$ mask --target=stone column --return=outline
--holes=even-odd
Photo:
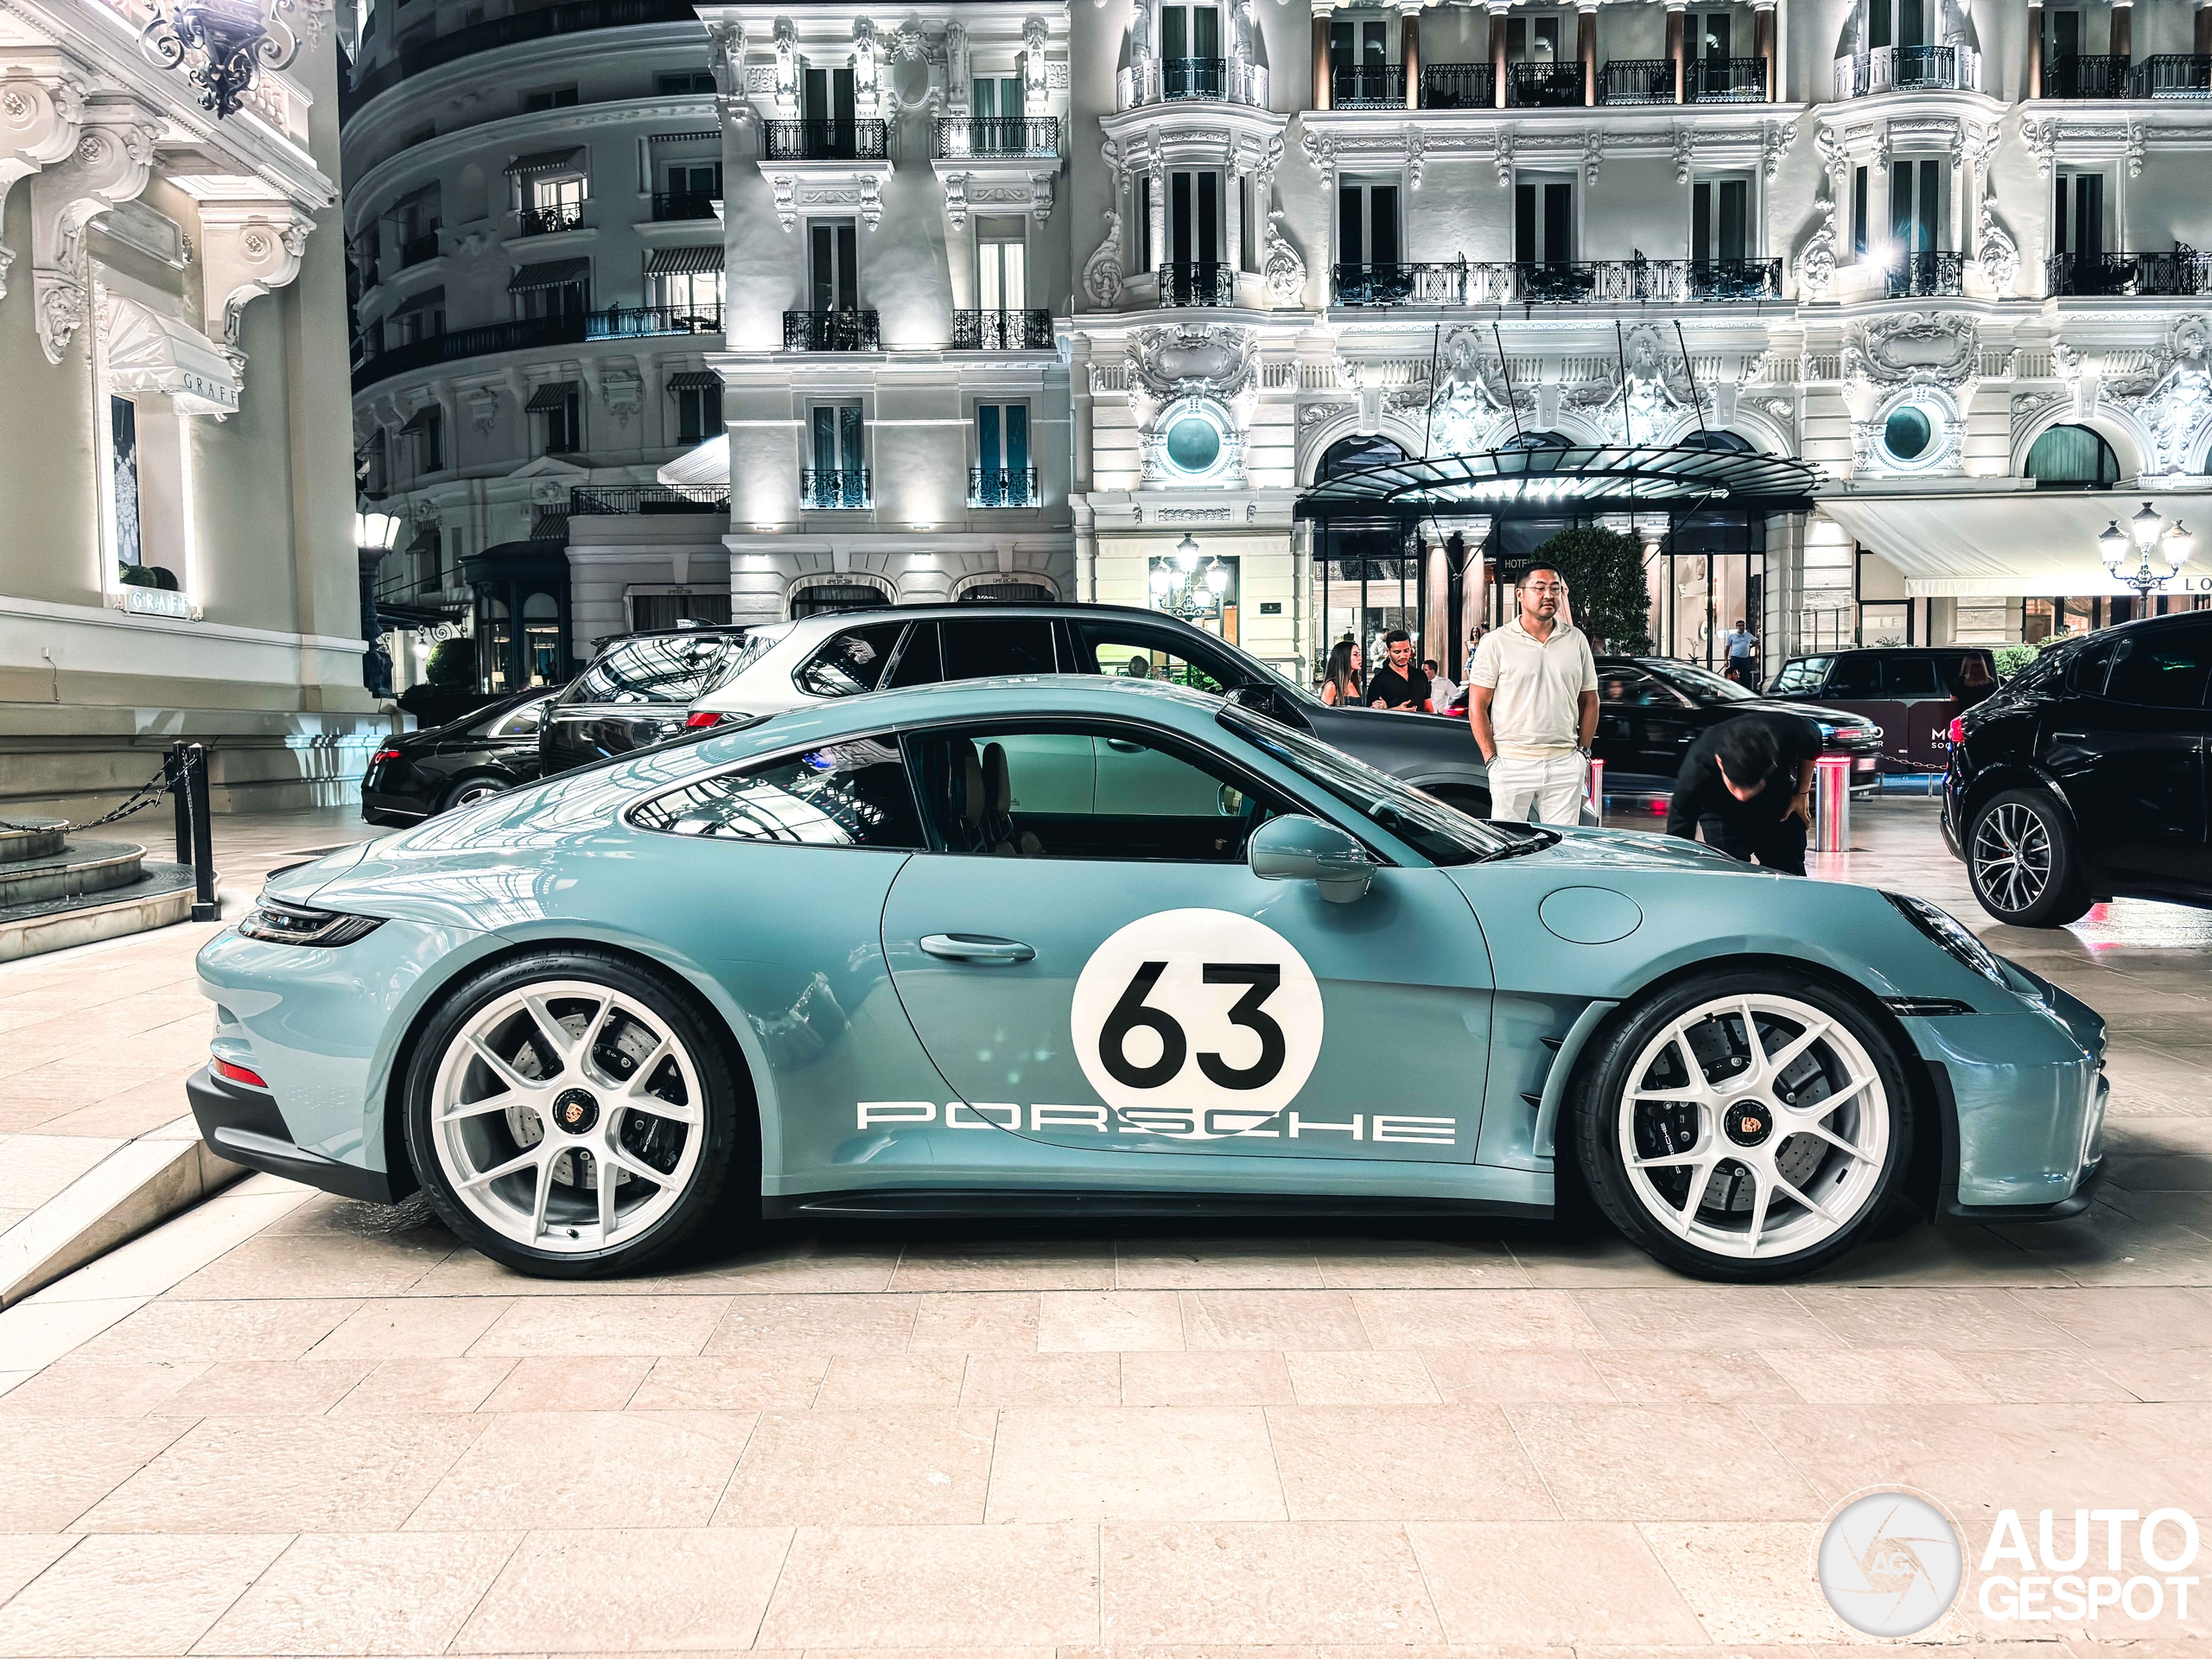
[[[1147,252],[1148,268],[1156,274],[1161,270],[1166,260],[1166,207],[1163,168],[1156,162],[1143,175],[1149,203],[1148,223],[1149,231]]]
[[[1490,57],[1493,71],[1495,107],[1504,108],[1507,102],[1507,79],[1506,50],[1508,5],[1500,0],[1493,0],[1489,7],[1490,41]]]
[[[1312,107],[1319,111],[1332,108],[1332,92],[1329,53],[1331,5],[1321,0],[1315,0],[1312,10]]]
[[[2199,4],[2194,18],[2193,50],[2199,56],[2212,55],[2212,3]]]
[[[1597,52],[1597,6],[1593,3],[1577,3],[1577,48],[1583,77],[1586,106],[1593,106],[1597,100],[1599,67]]]
[[[2044,7],[2039,3],[2031,3],[2027,10],[2027,22],[2029,56],[2024,96],[2028,99],[2040,99],[2043,95],[2044,67]]]
[[[1240,181],[1244,176],[1237,167],[1233,151],[1224,174],[1224,198],[1222,206],[1225,232],[1224,242],[1226,261],[1234,284],[1237,273],[1243,272],[1242,233],[1243,215],[1237,189]]]
[[[1401,66],[1403,77],[1405,106],[1412,110],[1420,106],[1421,59],[1420,42],[1420,0],[1401,0]]]
[[[1682,0],[1670,0],[1666,7],[1664,22],[1665,54],[1672,64],[1675,86],[1674,101],[1677,104],[1684,103],[1686,97],[1685,5]]]
[[[2113,0],[2108,50],[2111,55],[2126,58],[2132,62],[2132,23],[2133,10],[2132,0]]]
[[[1779,69],[1777,55],[1776,5],[1770,3],[1755,7],[1754,55],[1763,60],[1765,101],[1777,102]]]

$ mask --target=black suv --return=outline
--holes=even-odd
[[[706,625],[625,634],[601,640],[591,664],[549,707],[539,732],[541,775],[545,778],[666,741],[684,730],[690,702],[725,679],[741,661],[748,629],[741,626]]]
[[[1789,659],[1768,686],[1770,697],[1814,702],[1862,716],[1879,728],[1886,771],[1925,773],[1944,770],[1952,721],[1993,692],[1999,682],[1992,651],[1980,646],[1892,646],[1847,649]]]
[[[2208,845],[2207,738],[2212,738],[2212,612],[2196,612],[2124,624],[2050,649],[1954,723],[1942,822],[1947,843],[1965,862],[1977,899],[1998,920],[2021,926],[2060,926],[2082,916],[2092,904],[2121,894],[2212,906],[2212,845]]]

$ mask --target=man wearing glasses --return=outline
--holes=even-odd
[[[1483,638],[1470,672],[1470,726],[1488,767],[1492,818],[1526,822],[1533,805],[1537,822],[1570,825],[1579,823],[1599,711],[1595,662],[1586,634],[1558,617],[1567,588],[1558,570],[1539,565],[1524,573],[1517,585],[1518,615]]]

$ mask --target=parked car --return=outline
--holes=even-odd
[[[587,669],[563,690],[549,710],[540,736],[542,776],[548,777],[664,741],[683,732],[691,701],[729,675],[746,657],[750,630],[745,626],[706,625],[620,634],[604,640]]]
[[[541,688],[508,697],[446,726],[406,734],[388,741],[373,755],[362,784],[362,811],[365,822],[384,825],[404,826],[537,779],[540,774],[539,730],[546,709],[558,692],[557,688]]]
[[[1858,715],[1829,707],[1778,702],[1700,665],[1663,658],[1607,656],[1598,658],[1599,716],[1592,755],[1605,766],[1603,786],[1609,798],[1657,802],[1669,798],[1687,751],[1706,730],[1740,713],[1783,709],[1808,716],[1820,725],[1828,752],[1850,756],[1853,786],[1873,785],[1878,773],[1881,729]]]
[[[2058,926],[2080,918],[2093,903],[2126,894],[2212,907],[2212,826],[2208,826],[2208,747],[2212,745],[2212,613],[2197,612],[2131,622],[2050,649],[1953,723],[1942,810],[1943,834],[1953,853],[1963,858],[1976,898],[1993,917],[2016,926]]]
[[[1852,648],[1789,658],[1770,683],[1768,696],[1789,701],[1815,702],[1860,716],[1874,724],[1881,733],[1885,772],[1930,774],[1942,772],[1947,763],[1951,721],[1996,690],[1999,677],[1991,650],[1969,646]]]

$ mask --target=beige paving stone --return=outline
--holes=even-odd
[[[634,1409],[756,1410],[806,1407],[816,1400],[830,1361],[827,1357],[759,1356],[666,1357],[657,1361],[628,1403]]]
[[[1404,1528],[1395,1523],[1308,1522],[1275,1526],[1196,1523],[1142,1525],[1109,1522],[1103,1532],[1105,1642],[1116,1648],[1192,1643],[1260,1644],[1440,1641],[1443,1631]]]
[[[1779,1456],[1745,1413],[1730,1407],[1688,1406],[1672,1408],[1518,1406],[1505,1408],[1523,1446],[1567,1517],[1573,1519],[1814,1519],[1827,1508],[1803,1477]],[[1762,1408],[1757,1415],[1761,1425],[1773,1421],[1777,1408]]]
[[[1256,1409],[1158,1407],[1082,1410],[1057,1408],[1014,1408],[1001,1411],[986,1519],[995,1523],[1132,1518],[1199,1520],[1283,1520],[1286,1512],[1262,1411]]]
[[[1415,1289],[1527,1287],[1529,1275],[1503,1243],[1425,1238],[1415,1240],[1325,1240],[1315,1243],[1324,1287],[1334,1289]]]
[[[1419,1522],[1407,1528],[1446,1636],[1455,1643],[1555,1644],[1643,1644],[1702,1646],[1708,1639],[1692,1611],[1635,1527],[1618,1522]]]
[[[417,1417],[205,1419],[82,1517],[78,1529],[99,1533],[315,1532],[395,1529],[414,1510],[480,1430],[480,1419]]]
[[[163,1415],[179,1416],[319,1415],[327,1411],[359,1383],[372,1368],[365,1360],[249,1360],[214,1363],[158,1410]]]
[[[793,1538],[758,1640],[763,1648],[972,1648],[1061,1644],[1094,1646],[1100,1639],[1099,1527],[1095,1523],[911,1528],[803,1528]]]
[[[202,1654],[241,1656],[427,1655],[443,1652],[521,1541],[518,1533],[471,1532],[454,1534],[365,1534],[306,1535],[296,1539],[197,1644]]]
[[[1538,1239],[1516,1239],[1509,1249],[1532,1286],[1548,1288],[1648,1287],[1664,1288],[1685,1287],[1692,1281],[1664,1267],[1616,1234],[1603,1229],[1583,1232],[1557,1227]]]
[[[791,1543],[790,1529],[728,1528],[611,1531],[537,1531],[524,1539],[448,1650],[471,1654],[605,1653],[611,1636],[623,1652],[736,1651],[751,1648]]]
[[[1184,1353],[1134,1352],[1121,1357],[1121,1403],[1132,1407],[1290,1404],[1295,1400],[1284,1354],[1269,1351],[1230,1351]]]
[[[2010,1350],[2070,1348],[2075,1344],[2065,1332],[2012,1293],[2001,1289],[1885,1288],[1799,1287],[1791,1294],[1822,1325],[1854,1348],[1980,1347]],[[1761,1344],[1762,1347],[1800,1345]]]
[[[1294,1521],[1382,1521],[1556,1518],[1560,1512],[1523,1452],[1502,1408],[1493,1406],[1440,1407],[1271,1408],[1266,1414],[1288,1513]]]
[[[2212,1402],[2212,1348],[2193,1348],[2104,1351],[2094,1360],[2099,1368],[2135,1398],[2148,1402]]]
[[[505,1311],[467,1351],[471,1357],[658,1357],[700,1352],[734,1299],[709,1296],[613,1296],[594,1294],[518,1301]]]
[[[138,1311],[144,1305],[142,1297],[131,1296],[82,1300],[54,1300],[48,1293],[61,1287],[59,1284],[0,1312],[0,1348],[11,1369],[36,1370],[75,1352],[90,1339]]]
[[[912,1244],[903,1253],[890,1287],[898,1291],[939,1292],[1079,1290],[1110,1290],[1115,1285],[1115,1257],[1111,1243],[1090,1241],[982,1239],[957,1243]]]
[[[1371,1345],[1348,1292],[1263,1289],[1182,1292],[1179,1297],[1186,1347],[1192,1350],[1357,1350]]]
[[[472,1412],[478,1409],[517,1363],[501,1358],[400,1357],[388,1360],[371,1371],[354,1389],[331,1408],[332,1414],[342,1416]]]
[[[1114,1353],[1083,1353],[1025,1355],[984,1353],[968,1357],[960,1403],[969,1408],[1024,1406],[1111,1406],[1120,1402],[1122,1356]]]
[[[1840,1644],[1860,1640],[1829,1608],[1810,1570],[1822,1529],[1815,1522],[1646,1523],[1639,1530],[1713,1640],[1719,1643]],[[1917,1636],[1916,1642],[1959,1641],[1967,1633],[1955,1614]]]
[[[841,1355],[832,1359],[814,1403],[823,1408],[956,1408],[959,1403],[968,1359],[963,1352],[855,1357]]]
[[[72,1535],[0,1532],[0,1605],[36,1578],[80,1540]]]
[[[1319,1289],[1324,1287],[1319,1262],[1310,1249],[1296,1241],[1224,1237],[1194,1241],[1147,1240],[1126,1242],[1117,1249],[1116,1285],[1126,1290],[1275,1289]]]
[[[1135,1291],[1046,1292],[1039,1298],[1039,1350],[1042,1352],[1182,1351],[1185,1346],[1181,1313],[1174,1293]]]
[[[2094,1351],[2212,1345],[2212,1291],[2190,1287],[2106,1287],[2090,1288],[2042,1288],[2013,1292],[2019,1301],[2075,1341]]]
[[[899,1352],[908,1347],[919,1300],[912,1295],[757,1295],[732,1299],[704,1351],[717,1354],[836,1356]]]
[[[403,1294],[458,1246],[451,1235],[437,1229],[423,1230],[430,1236],[366,1238],[343,1234],[271,1235],[249,1240],[181,1281],[175,1295],[214,1300],[231,1297],[280,1295],[337,1298],[386,1297]]]
[[[810,1411],[764,1414],[714,1516],[716,1525],[973,1525],[983,1520],[997,1418],[992,1411],[838,1410],[817,1408]]]
[[[899,1249],[814,1241],[743,1253],[664,1277],[662,1287],[722,1294],[828,1294],[880,1292],[888,1288],[899,1257]]]
[[[525,1529],[555,1518],[582,1529],[602,1527],[677,1528],[707,1525],[754,1424],[750,1413],[631,1412],[518,1413],[480,1415],[480,1433],[405,1521],[408,1530],[438,1532],[488,1529]]]
[[[629,1406],[657,1361],[646,1356],[531,1357],[511,1362],[511,1368],[484,1402],[485,1410],[505,1412],[614,1412]],[[472,1363],[499,1363],[494,1357],[486,1356]]]
[[[1572,1349],[1600,1341],[1597,1330],[1568,1293],[1554,1290],[1509,1288],[1497,1290],[1363,1291],[1352,1293],[1352,1304],[1367,1333],[1369,1344],[1377,1349],[1456,1348],[1490,1350],[1513,1348]]]
[[[1759,1401],[1793,1402],[1798,1397],[1783,1376],[1758,1352],[1662,1349],[1598,1348],[1588,1351],[1588,1363],[1621,1402],[1656,1406],[1681,1403],[1727,1403]]]
[[[1608,1344],[1630,1349],[1674,1348],[1734,1351],[1774,1348],[1837,1348],[1844,1344],[1787,1290],[1778,1287],[1731,1286],[1726,1287],[1584,1289],[1574,1292],[1574,1299]]]
[[[286,1537],[240,1532],[219,1538],[89,1537],[0,1608],[0,1655],[26,1656],[182,1655],[284,1548]]]
[[[143,1362],[287,1360],[301,1358],[359,1306],[350,1300],[283,1300],[221,1301],[152,1300],[84,1344],[77,1351],[84,1358]]]
[[[11,1530],[52,1532],[71,1525],[110,1492],[141,1470],[191,1427],[184,1421],[48,1417],[0,1418],[0,1470],[5,1472],[4,1499],[0,1499],[0,1517]]]
[[[460,1357],[513,1304],[493,1297],[457,1298],[411,1297],[367,1300],[312,1349],[314,1357],[332,1359],[365,1356],[372,1363],[394,1357]]]
[[[1036,1353],[1040,1315],[1039,1297],[1034,1293],[962,1292],[924,1294],[919,1300],[909,1346],[916,1350],[946,1350],[965,1354],[984,1351]]]
[[[2099,1362],[2100,1354],[2085,1349],[2075,1352],[2061,1350],[2009,1351],[1952,1351],[1946,1356],[1959,1371],[1995,1400],[2009,1403],[2123,1402],[2134,1398]]]
[[[1417,1353],[1401,1351],[1334,1352],[1294,1351],[1283,1356],[1289,1375],[1293,1396],[1297,1404],[1310,1406],[1379,1404],[1440,1404],[1442,1398]]]
[[[1765,1352],[1762,1358],[1785,1379],[1797,1398],[1811,1403],[1891,1403],[1975,1402],[1994,1399],[1990,1391],[1967,1376],[1946,1356],[1926,1348],[1855,1348],[1847,1360],[1840,1360],[1833,1351],[1777,1350]]]
[[[70,1356],[59,1359],[0,1397],[0,1417],[36,1415],[139,1417],[160,1408],[208,1368],[207,1362],[125,1362],[88,1360]]]
[[[1612,1403],[1618,1398],[1591,1364],[1586,1350],[1423,1348],[1418,1355],[1444,1403]]]

